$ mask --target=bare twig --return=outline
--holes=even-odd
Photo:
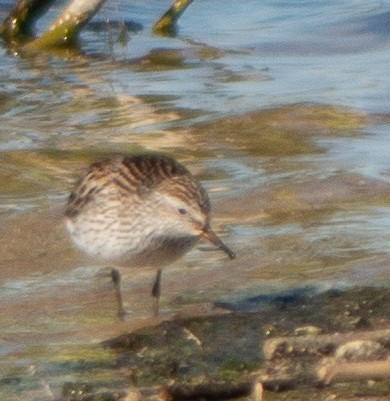
[[[287,337],[278,337],[266,340],[263,346],[263,354],[265,359],[269,360],[278,355],[305,354],[330,354],[335,351],[337,347],[343,344],[357,340],[364,341],[375,341],[383,343],[390,342],[390,329],[382,329],[384,330],[364,331],[359,331],[344,333],[340,333],[320,335],[293,336]]]
[[[390,361],[376,361],[352,363],[340,363],[339,359],[335,359],[325,365],[320,365],[317,371],[318,378],[326,384],[358,380],[374,380],[388,378],[390,377]]]
[[[34,49],[39,49],[51,47],[66,46],[74,44],[81,30],[84,26],[100,8],[105,1],[106,0],[73,0],[60,15],[51,25],[49,29],[42,34],[39,38],[28,44],[27,48]]]
[[[34,25],[37,19],[43,15],[54,1],[55,0],[19,0],[8,16],[0,26],[0,34],[6,42],[10,45],[29,39],[33,36]]]
[[[183,13],[187,7],[191,4],[193,0],[175,0],[167,12],[154,24],[153,29],[153,33],[164,34],[170,34],[175,32],[176,26],[177,21]]]

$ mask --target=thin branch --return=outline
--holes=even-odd
[[[179,18],[183,13],[187,7],[191,4],[193,0],[175,0],[174,2],[167,12],[154,24],[153,28],[153,32],[157,34],[170,34],[175,33],[176,28],[176,24]]]
[[[43,35],[27,45],[27,48],[32,49],[38,49],[54,47],[64,47],[72,45],[76,42],[78,36],[81,30],[85,25],[101,7],[105,0],[73,0],[70,4],[51,25],[49,29],[42,34]]]
[[[385,379],[390,377],[390,360],[380,361],[357,362],[353,363],[341,362],[337,359],[335,359],[323,366],[320,365],[317,371],[318,378],[326,384],[341,382],[361,380],[372,380]]]
[[[0,26],[0,34],[6,42],[7,44],[12,45],[22,42],[29,39],[33,36],[35,23],[37,19],[38,19],[45,13],[55,0],[21,0],[16,3],[14,8]]]

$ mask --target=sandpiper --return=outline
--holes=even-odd
[[[114,265],[111,272],[115,288],[119,316],[125,315],[120,288],[121,277],[116,267],[125,266],[140,268],[148,266],[158,268],[152,290],[155,314],[158,314],[162,267],[169,264],[187,252],[202,238],[208,240],[227,254],[230,259],[235,258],[235,254],[220,240],[210,227],[210,202],[206,191],[185,167],[171,158],[150,154],[127,157],[118,157],[97,162],[91,165],[85,175],[77,184],[68,199],[65,214],[66,226],[73,241],[83,252],[97,260]]]

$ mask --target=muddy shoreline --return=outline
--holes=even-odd
[[[290,292],[270,298],[267,306],[259,298],[258,311],[242,312],[237,304],[234,312],[216,307],[209,315],[177,318],[144,327],[79,349],[64,345],[41,367],[30,367],[30,373],[22,375],[2,375],[0,388],[27,385],[33,387],[35,395],[41,394],[43,398],[65,401],[136,400],[220,400],[224,399],[289,400],[335,399],[342,400],[387,400],[390,394],[390,370],[387,362],[390,356],[390,317],[388,313],[389,289],[367,287],[340,291],[332,290],[308,296],[307,291]],[[62,396],[58,396],[58,390],[52,393],[51,386],[60,380]]]

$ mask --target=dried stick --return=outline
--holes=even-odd
[[[193,0],[175,0],[174,2],[167,12],[154,24],[153,28],[153,32],[160,34],[174,33],[176,26],[177,21],[183,13],[187,7],[191,4]]]
[[[358,380],[374,380],[388,378],[390,377],[390,361],[376,361],[352,363],[341,363],[336,358],[324,366],[320,366],[317,370],[318,379],[326,384]]]
[[[286,355],[294,353],[297,354],[301,353],[310,354],[330,354],[340,345],[349,342],[358,340],[363,341],[374,341],[384,343],[390,342],[390,329],[381,329],[383,330],[365,331],[359,331],[344,333],[340,333],[320,335],[293,336],[289,337],[278,337],[266,340],[263,346],[263,355],[268,361],[277,355]]]

